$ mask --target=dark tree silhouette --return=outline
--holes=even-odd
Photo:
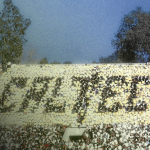
[[[149,32],[150,26],[150,13],[143,12],[143,11],[141,7],[137,7],[136,10],[130,12],[129,14],[125,15],[120,26],[118,31],[115,35],[116,40],[112,40],[112,44],[115,48],[118,54],[118,61],[127,62],[133,62],[131,63],[140,62],[138,61],[144,62],[145,60],[143,56],[146,55],[148,55],[149,57],[150,51],[150,30]]]
[[[46,57],[42,59],[41,58],[40,64],[48,64],[47,58]]]
[[[100,57],[99,59],[99,63],[117,63],[118,52],[117,54],[116,50],[112,55],[105,57]]]
[[[2,66],[8,62],[9,61],[13,63],[19,63],[21,59],[22,54],[23,46],[27,41],[28,40],[24,39],[25,31],[29,26],[31,23],[30,19],[24,19],[24,18],[20,13],[18,8],[14,5],[13,4],[11,0],[4,0],[3,2],[4,8],[0,14],[0,55],[2,63]]]

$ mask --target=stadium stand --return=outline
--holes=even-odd
[[[149,143],[149,94],[150,91],[149,64],[87,64],[51,65],[16,65],[12,64],[0,77],[0,119],[1,149],[3,148],[12,149],[13,147],[17,149],[59,149],[113,149],[148,149]],[[81,126],[85,126],[81,132]]]

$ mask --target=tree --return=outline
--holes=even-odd
[[[27,52],[23,54],[25,55],[22,55],[21,59],[20,64],[25,64],[23,63],[28,64],[39,64],[40,62],[40,60],[36,58],[37,55],[36,54],[37,50],[35,48],[31,48],[31,45],[29,45],[29,51],[25,51]]]
[[[94,61],[93,60],[92,64],[96,64],[98,62]]]
[[[65,61],[64,64],[72,64],[72,62],[70,61]]]
[[[3,5],[4,5],[4,9],[0,13],[0,55],[2,62],[2,66],[5,59],[7,63],[9,60],[10,62],[15,63],[19,63],[21,59],[22,55],[23,46],[27,41],[28,40],[24,39],[25,31],[29,26],[31,23],[30,19],[24,19],[24,18],[20,13],[18,8],[14,5],[13,4],[11,0],[4,0]]]
[[[47,58],[46,57],[42,59],[41,58],[40,64],[48,64]]]
[[[137,7],[136,10],[130,12],[129,14],[125,15],[121,22],[122,22],[117,33],[115,36],[116,40],[112,40],[112,44],[115,48],[118,51],[116,51],[118,54],[118,60],[124,62],[134,62],[145,61],[143,56],[145,55],[149,55],[150,53],[150,30],[149,32],[150,26],[150,13],[144,13],[141,7]]]
[[[100,57],[99,59],[99,63],[117,63],[118,62],[117,58],[118,60],[118,54],[116,50],[114,53],[111,53],[113,54],[106,57]]]

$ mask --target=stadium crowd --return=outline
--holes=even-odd
[[[56,124],[52,126],[46,126],[44,127],[32,125],[21,126],[13,125],[12,126],[8,125],[0,126],[0,150],[16,150],[14,149],[21,150],[101,150],[108,149],[113,150],[111,149],[118,150],[127,150],[131,149],[148,150],[150,147],[149,137],[150,135],[149,131],[150,131],[149,125],[147,125],[127,124],[105,124],[101,123],[101,124],[94,125],[91,127],[87,127],[82,136],[82,138],[78,139],[75,141],[64,141],[63,139],[63,135],[65,131],[65,129],[69,126],[65,126],[58,124]]]

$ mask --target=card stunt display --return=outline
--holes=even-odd
[[[21,65],[14,66],[1,76],[1,102],[0,100],[1,107],[0,109],[1,113],[1,123],[24,123],[47,124],[60,123],[68,125],[70,124],[74,125],[83,124],[91,124],[103,122],[107,123],[114,122],[130,122],[134,121],[137,123],[140,121],[148,121],[146,118],[149,108],[149,83],[150,81],[148,72],[149,66],[137,64],[138,65],[112,65],[109,64],[105,65],[41,65],[31,65],[28,67]]]

